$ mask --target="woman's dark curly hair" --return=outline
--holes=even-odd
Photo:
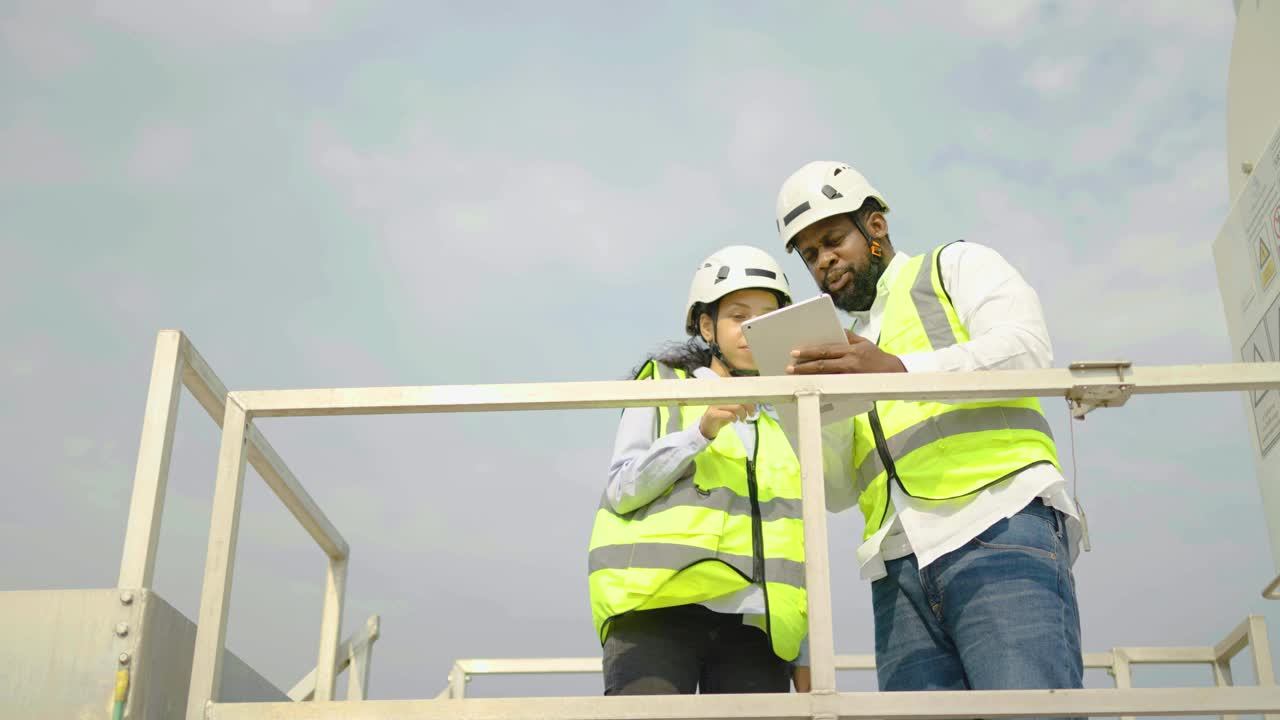
[[[709,344],[704,341],[699,333],[682,342],[676,341],[667,343],[632,370],[631,377],[637,377],[646,364],[652,359],[676,369],[681,369],[690,376],[697,367],[707,367],[711,366],[712,354]],[[706,304],[698,303],[693,309],[693,318],[700,318],[702,314],[708,314],[715,318],[715,303]]]

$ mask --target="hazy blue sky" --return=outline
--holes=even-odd
[[[1224,102],[1233,13],[1227,1],[1131,2],[586,3],[65,2],[0,2],[0,444],[9,477],[0,511],[0,589],[108,587],[115,583],[154,336],[160,328],[183,328],[232,389],[621,378],[656,344],[679,336],[688,282],[697,261],[725,243],[748,243],[778,251],[772,209],[780,180],[805,161],[851,161],[887,195],[894,244],[912,254],[958,237],[991,245],[1013,261],[1041,293],[1060,366],[1077,359],[1123,358],[1150,365],[1230,360],[1209,247],[1227,211]],[[382,613],[372,686],[374,697],[432,697],[454,657],[598,654],[586,599],[585,546],[607,466],[617,412],[264,421],[260,425],[353,547],[347,628]],[[1212,644],[1252,611],[1280,618],[1258,595],[1272,571],[1239,396],[1143,398],[1077,426],[1080,488],[1095,546],[1076,566],[1087,650],[1130,644]],[[286,689],[314,663],[324,559],[256,476],[249,477],[229,635],[230,646]],[[218,441],[214,426],[188,396],[182,402],[156,589],[191,617],[196,611]],[[871,652],[870,596],[853,562],[862,519],[846,514],[831,520],[838,652]],[[474,694],[599,692],[598,678],[545,682],[476,680]],[[1138,683],[1208,679],[1202,671],[1138,674]],[[794,256],[784,262],[801,298],[816,291]],[[1068,459],[1065,405],[1045,404]],[[868,688],[870,677],[849,675],[842,687]]]

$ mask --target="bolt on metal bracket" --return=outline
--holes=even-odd
[[[1075,385],[1066,394],[1072,417],[1078,420],[1082,419],[1092,410],[1102,407],[1119,407],[1124,405],[1132,394],[1134,385],[1126,382],[1125,371],[1133,366],[1130,361],[1091,361],[1071,363],[1069,369],[1073,375],[1092,381]]]

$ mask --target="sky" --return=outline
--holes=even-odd
[[[725,244],[752,244],[781,255],[772,210],[780,181],[811,159],[849,161],[887,198],[894,246],[913,254],[959,238],[995,247],[1040,293],[1060,367],[1077,360],[1125,359],[1147,366],[1232,360],[1209,248],[1229,210],[1225,145],[1226,77],[1234,19],[1231,2],[957,0],[952,2],[457,3],[278,1],[86,2],[7,0],[0,3],[0,445],[9,476],[0,510],[0,590],[113,587],[117,577],[155,333],[181,328],[232,390],[620,379],[662,342],[681,338],[687,286],[699,260]],[[610,456],[617,411],[261,420],[259,426],[352,547],[344,634],[381,614],[371,685],[373,698],[434,697],[455,658],[599,655],[587,601],[586,546]],[[1085,647],[1214,644],[1251,612],[1280,622],[1259,591],[1274,576],[1240,396],[1223,394],[1134,398],[1125,408],[1099,411],[1075,427],[1078,491],[1089,518],[1093,549],[1075,565]],[[324,555],[253,472],[248,475],[227,643],[275,684],[287,690],[316,662]],[[197,612],[217,454],[217,429],[189,395],[182,398],[154,589],[190,617]],[[830,517],[837,652],[872,652],[870,594],[853,558],[863,520],[850,513]],[[472,696],[598,694],[598,677],[476,680]],[[1209,683],[1208,670],[1138,669],[1136,684]],[[1069,474],[1073,474],[1066,404],[1044,401]],[[817,293],[797,258],[783,259],[799,298]],[[846,673],[840,689],[872,689],[869,674]]]

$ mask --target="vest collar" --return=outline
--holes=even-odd
[[[852,330],[860,333],[860,329],[868,325],[869,320],[873,315],[882,316],[891,286],[905,264],[911,260],[912,256],[900,251],[895,250],[895,254],[878,280],[876,297],[871,308],[865,311],[847,313],[853,320]]]

